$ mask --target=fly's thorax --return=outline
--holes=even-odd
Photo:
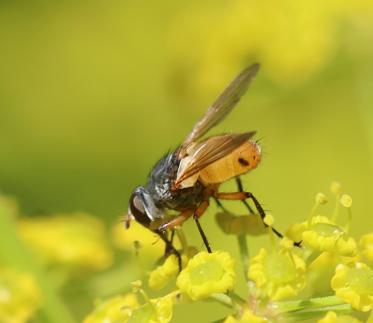
[[[174,182],[176,178],[180,163],[176,152],[167,155],[157,162],[157,163],[151,172],[149,176],[146,188],[150,195],[155,205],[158,209],[163,211],[168,209],[175,210],[182,210],[196,207],[200,202],[202,200],[204,188],[201,183],[194,183],[189,188],[181,189],[174,189]]]
[[[259,145],[254,141],[248,140],[243,144],[228,155],[222,158],[203,169],[199,174],[199,180],[206,185],[220,183],[224,182],[234,177],[244,174],[257,167],[261,159],[261,150]]]

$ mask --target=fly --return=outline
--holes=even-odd
[[[259,64],[253,64],[241,72],[225,89],[197,123],[179,147],[159,160],[150,173],[146,186],[139,186],[133,192],[130,198],[128,215],[125,224],[129,228],[130,220],[134,219],[157,234],[166,244],[166,255],[173,253],[178,257],[181,269],[181,260],[179,252],[173,247],[172,241],[174,228],[182,225],[184,221],[192,217],[196,224],[207,251],[211,253],[211,247],[199,221],[200,217],[204,214],[212,197],[221,206],[220,200],[238,200],[243,202],[248,209],[250,213],[254,213],[247,201],[251,199],[259,215],[264,219],[265,213],[261,205],[252,193],[244,191],[240,177],[257,167],[261,159],[261,150],[259,145],[252,139],[256,131],[223,134],[203,138],[210,130],[221,122],[232,110],[246,92],[251,82],[259,70]],[[219,192],[219,186],[223,183],[235,177],[238,187],[238,192]],[[169,210],[177,211],[178,215],[170,218],[165,216]],[[172,230],[172,238],[168,238],[167,232]],[[283,237],[279,231],[273,230],[277,235]]]

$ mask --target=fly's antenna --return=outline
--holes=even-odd
[[[124,218],[125,228],[128,229],[129,229],[131,220],[132,220],[132,216],[129,210],[128,210],[126,214],[125,213]]]
[[[117,223],[123,224],[121,223],[123,223],[125,227],[125,229],[129,229],[130,225],[130,223],[132,219],[131,215],[127,214],[124,214],[122,217],[118,218]]]

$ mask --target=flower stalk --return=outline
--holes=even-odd
[[[246,281],[248,281],[247,272],[248,272],[249,264],[249,250],[247,246],[247,239],[246,235],[242,234],[240,235],[238,235],[237,238],[239,249],[241,259],[243,267],[244,276]]]

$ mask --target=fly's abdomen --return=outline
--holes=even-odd
[[[199,175],[199,179],[206,185],[222,183],[234,177],[244,174],[257,167],[260,161],[261,157],[261,153],[259,145],[255,142],[249,140],[243,144],[228,155],[218,160],[200,171]]]

